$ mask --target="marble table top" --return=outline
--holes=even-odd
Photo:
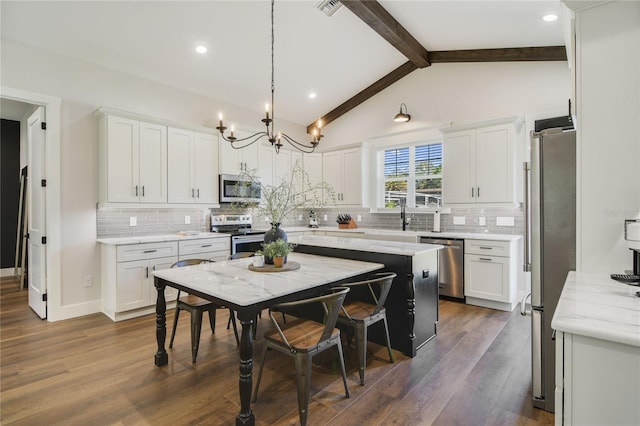
[[[551,323],[553,329],[559,331],[640,347],[640,298],[634,295],[640,288],[613,280],[607,275],[571,271],[568,276]]]
[[[413,243],[389,241],[350,238],[346,237],[334,237],[305,235],[303,236],[297,236],[289,238],[289,242],[296,244],[312,246],[371,252],[409,256],[419,253],[442,249],[443,245]]]
[[[252,262],[251,258],[209,263],[192,266],[154,271],[155,276],[239,306],[248,306],[319,286],[335,282],[384,268],[384,264],[304,254],[295,252],[288,255],[288,260],[300,263],[300,270],[274,273],[255,272],[248,269],[248,265]]]

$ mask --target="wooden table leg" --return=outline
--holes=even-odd
[[[252,387],[253,348],[253,334],[252,329],[255,313],[254,312],[238,312],[238,317],[242,327],[240,347],[239,384],[239,392],[241,408],[236,418],[236,425],[246,425],[251,426],[255,425],[255,418],[250,406]]]
[[[154,360],[156,366],[162,366],[168,364],[168,355],[165,348],[166,332],[166,314],[165,287],[165,282],[154,277],[154,285],[157,291],[156,312],[156,332],[157,346],[158,348]]]

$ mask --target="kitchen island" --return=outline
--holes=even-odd
[[[439,245],[408,243],[388,241],[319,236],[296,236],[288,240],[296,245],[295,252],[381,263],[385,265],[385,270],[395,272],[397,276],[394,281],[385,304],[392,347],[411,357],[416,356],[418,349],[436,336],[438,317],[438,260],[437,251],[443,247]],[[370,329],[369,339],[380,344],[385,345],[384,331],[379,323]],[[350,297],[358,297],[358,293],[354,292]]]

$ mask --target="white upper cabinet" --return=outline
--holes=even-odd
[[[323,181],[322,170],[322,153],[310,153],[303,155],[303,163],[304,169],[308,176],[312,186],[319,184]]]
[[[331,185],[335,193],[335,205],[347,205],[362,206],[362,179],[361,152],[360,148],[348,149],[324,153],[322,161],[323,177],[324,181]],[[330,204],[331,200],[325,199],[325,203]]]
[[[117,203],[167,203],[167,139],[166,126],[158,125],[112,115],[103,115],[99,120],[100,135],[99,139],[100,161],[100,202]]]
[[[142,122],[140,122],[139,127],[140,158],[139,175],[139,184],[141,188],[139,192],[140,197],[140,201],[145,202],[162,203],[167,201],[167,130],[166,126]]]
[[[168,202],[176,203],[218,204],[218,173],[216,156],[218,152],[218,144],[217,137],[211,134],[200,133],[187,130],[169,127],[168,132],[168,154],[169,158],[168,165]]]
[[[197,188],[195,203],[218,204],[218,199],[219,185],[217,162],[218,148],[218,137],[211,134],[195,133],[194,152],[194,187]]]
[[[292,166],[292,152],[290,151],[281,149],[274,157],[274,172],[273,177],[274,181],[274,185],[278,185],[284,180],[289,180],[291,176]]]
[[[275,158],[275,152],[273,148],[269,145],[258,145],[259,155],[259,162],[257,171],[256,175],[260,178],[262,185],[267,186],[272,186],[274,182],[273,178],[274,174]]]
[[[243,148],[238,149],[234,149],[230,143],[220,137],[219,154],[219,169],[221,174],[239,174],[243,172],[247,172],[258,169],[258,159],[260,142],[257,142]],[[250,136],[252,133],[239,130],[234,132],[234,136],[239,139]]]
[[[520,130],[521,121],[512,118],[498,124],[471,126],[458,130],[452,128],[444,130],[443,159],[443,199],[445,205],[459,204],[488,203],[492,204],[517,202],[519,197],[518,184],[520,180],[518,161],[523,155],[524,143]]]

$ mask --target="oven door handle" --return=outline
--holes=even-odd
[[[264,239],[264,234],[251,234],[253,235],[234,236],[230,237],[232,238],[232,242],[237,243],[250,242],[254,242],[263,241]]]

